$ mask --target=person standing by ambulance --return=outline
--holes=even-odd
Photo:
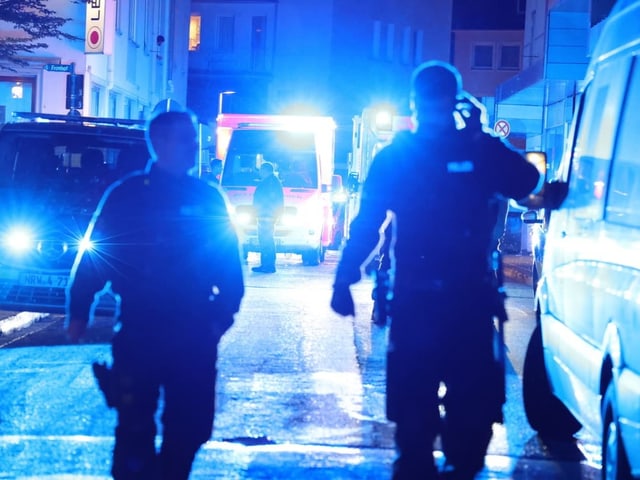
[[[258,239],[260,250],[260,265],[252,268],[252,272],[267,273],[276,273],[276,259],[275,226],[277,220],[282,213],[284,206],[284,194],[282,184],[275,174],[273,164],[269,162],[263,162],[260,167],[259,171],[261,179],[254,193],[253,201],[253,205],[256,212],[258,225]]]
[[[392,237],[390,245],[393,294],[390,307],[390,325],[387,361],[387,417],[396,424],[395,439],[398,454],[393,467],[393,480],[440,479],[472,480],[484,465],[484,458],[492,433],[492,424],[502,421],[504,375],[494,355],[494,318],[503,307],[490,260],[495,241],[493,231],[498,219],[497,198],[523,199],[540,188],[543,180],[535,167],[503,141],[471,123],[467,128],[460,128],[458,105],[465,101],[460,74],[449,64],[435,61],[423,64],[414,71],[411,82],[411,105],[415,128],[412,132],[401,133],[375,157],[362,190],[360,209],[350,228],[351,234],[342,252],[335,276],[331,307],[340,315],[355,315],[354,306],[349,286],[361,280],[361,270],[379,243],[381,229],[390,224]],[[434,439],[441,437],[447,466],[444,472],[438,472],[433,461]],[[446,393],[442,399],[438,395],[441,384],[446,385]]]

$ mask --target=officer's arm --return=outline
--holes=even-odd
[[[215,276],[214,281],[218,290],[215,303],[217,319],[220,326],[221,334],[233,324],[233,316],[239,311],[242,299],[245,291],[240,247],[237,233],[229,215],[229,208],[224,197],[217,191],[213,203],[214,209],[215,223],[218,230],[212,246],[213,255],[211,269]]]
[[[70,340],[77,341],[83,336],[90,319],[90,309],[96,293],[103,288],[107,280],[105,266],[106,252],[102,250],[98,241],[98,237],[106,238],[111,216],[107,198],[112,190],[108,190],[101,200],[84,236],[85,245],[90,239],[94,244],[93,248],[89,250],[79,251],[72,267],[66,293],[66,329]]]
[[[388,166],[391,160],[383,149],[372,163],[367,178],[362,186],[359,212],[350,225],[350,233],[349,238],[343,250],[336,274],[335,283],[349,285],[358,282],[361,275],[360,270],[363,264],[373,255],[381,241],[380,231],[387,219],[389,183],[391,173]]]

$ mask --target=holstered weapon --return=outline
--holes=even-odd
[[[373,323],[379,326],[384,326],[386,325],[389,312],[390,288],[388,271],[379,269],[375,273],[375,285],[371,295],[374,302],[372,317]]]

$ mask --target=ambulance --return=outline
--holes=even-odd
[[[252,205],[254,192],[260,179],[258,172],[263,161],[272,163],[283,186],[285,201],[284,211],[276,225],[275,238],[277,252],[299,254],[304,264],[314,266],[324,261],[326,250],[334,243],[335,231],[334,209],[331,192],[338,189],[341,184],[341,177],[334,174],[335,138],[336,124],[332,117],[320,116],[275,115],[223,113],[218,116],[216,130],[216,157],[224,162],[220,183],[231,204],[245,254],[259,251],[256,215]]]
[[[344,238],[347,239],[349,235],[349,225],[359,210],[360,190],[367,176],[368,171],[375,155],[392,140],[394,135],[400,131],[411,130],[413,124],[410,116],[402,116],[394,113],[394,109],[386,106],[373,106],[364,108],[361,114],[353,117],[352,146],[348,172],[347,187],[349,193],[344,218],[344,224],[340,227],[344,232]]]

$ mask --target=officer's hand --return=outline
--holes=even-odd
[[[331,300],[331,308],[340,315],[345,316],[355,316],[355,308],[353,299],[348,284],[336,284],[334,287],[333,294]]]
[[[461,113],[464,119],[466,129],[473,133],[478,132],[483,132],[487,131],[487,126],[486,109],[481,102],[471,95],[465,92],[463,96],[463,100],[461,103],[465,105],[465,107]]]
[[[86,332],[87,326],[87,322],[74,318],[68,319],[66,329],[67,335],[71,343],[79,343],[84,336]]]

